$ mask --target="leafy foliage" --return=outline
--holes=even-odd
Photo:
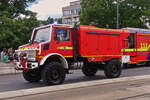
[[[46,21],[41,21],[41,24],[45,25],[49,24],[53,24],[55,20],[56,21],[58,22],[58,24],[62,24],[62,18],[54,18],[56,19],[49,17],[48,18]]]
[[[81,24],[90,25],[92,25],[104,28],[108,27],[111,28],[116,28],[116,0],[82,0],[82,10],[81,14],[80,19]],[[120,13],[119,11],[120,18],[119,23],[121,28],[126,27],[132,27],[143,28],[147,28],[145,24],[145,23],[150,22],[150,0],[119,0],[119,7]]]
[[[27,4],[28,3],[34,2],[36,0],[0,0],[0,50],[5,47],[8,48],[12,47],[13,48],[17,48],[18,46],[23,44],[27,42],[25,41],[28,41],[32,32],[32,29],[40,25],[40,23],[36,18],[35,16],[36,14],[30,11],[26,10]],[[22,16],[24,17],[21,17]]]

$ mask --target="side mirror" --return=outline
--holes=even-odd
[[[59,44],[60,41],[58,39],[56,43]]]

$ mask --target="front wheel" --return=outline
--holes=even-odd
[[[104,69],[104,72],[107,78],[116,78],[120,76],[122,71],[121,64],[120,60],[114,60],[110,61]]]
[[[26,71],[23,71],[23,76],[26,81],[31,82],[39,82],[41,80],[41,76],[40,71],[36,70],[30,70]]]
[[[43,82],[47,85],[57,85],[63,83],[65,79],[65,74],[66,76],[65,70],[60,63],[56,62],[52,62],[52,63],[46,65],[43,70],[42,73],[42,78]]]

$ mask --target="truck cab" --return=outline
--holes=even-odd
[[[21,56],[27,60],[26,63],[28,64],[22,64],[24,65],[17,63],[21,67],[18,67],[18,69],[22,69],[23,68],[24,70],[29,69],[33,69],[39,67],[39,65],[43,65],[48,57],[55,55],[65,57],[72,57],[73,55],[73,49],[72,32],[72,26],[66,25],[67,26],[59,25],[46,25],[48,26],[39,27],[34,29],[29,43],[25,45],[19,47],[17,51],[16,49],[16,53],[17,53]],[[64,55],[66,56],[61,56]],[[21,62],[21,59],[20,60]],[[64,63],[65,65],[65,62]]]

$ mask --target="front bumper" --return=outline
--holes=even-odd
[[[18,70],[31,69],[35,69],[39,67],[39,66],[38,62],[26,62],[24,67],[20,62],[16,62],[16,69]]]

